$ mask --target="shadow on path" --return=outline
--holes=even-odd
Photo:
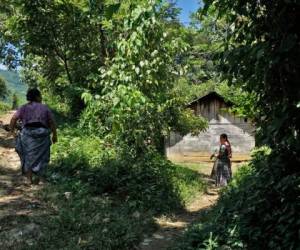
[[[175,242],[184,232],[187,227],[193,223],[201,221],[210,210],[217,200],[219,195],[218,194],[219,189],[215,188],[213,182],[209,181],[208,183],[209,187],[205,193],[199,194],[194,199],[192,203],[188,204],[185,210],[177,214],[172,217],[164,217],[156,218],[156,222],[159,228],[151,237],[145,238],[138,248],[140,250],[163,250],[173,246]]]
[[[0,138],[0,143],[1,147],[6,148],[7,148],[11,149],[15,147],[15,139],[13,138],[6,138],[2,136]]]

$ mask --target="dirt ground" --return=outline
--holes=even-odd
[[[14,140],[12,137],[8,137],[8,133],[4,129],[0,128],[0,239],[1,245],[0,249],[6,250],[7,249],[16,249],[18,245],[25,241],[29,244],[39,236],[39,226],[31,221],[32,216],[42,215],[45,211],[43,205],[36,197],[36,192],[43,186],[27,186],[21,172],[19,158],[14,149]],[[0,121],[3,124],[8,124],[12,113],[0,116]]]

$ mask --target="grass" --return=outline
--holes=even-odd
[[[7,104],[0,101],[0,114],[4,114],[6,112],[10,110],[10,108]]]
[[[194,171],[196,171],[203,174],[204,175],[208,176],[212,173],[211,172],[213,166],[213,162],[209,162],[211,163],[177,163],[182,166],[190,169]],[[242,166],[248,163],[246,160],[245,162],[235,163],[233,161],[232,165],[232,169],[233,173],[237,172],[241,166]]]
[[[136,210],[132,202],[122,202],[116,198],[106,193],[97,196],[92,195],[88,187],[81,182],[70,180],[64,180],[64,183],[51,184],[40,194],[43,201],[47,203],[52,214],[37,218],[37,222],[43,229],[43,235],[32,249],[132,249],[132,246],[137,245],[143,235],[154,230],[151,211],[142,213],[138,210]]]
[[[200,173],[205,175],[209,175],[211,171],[213,163],[178,163],[182,166],[192,170]]]
[[[199,171],[199,166],[198,164],[198,169],[194,169],[184,165],[175,165],[175,173],[174,182],[178,186],[181,199],[184,203],[187,203],[191,201],[196,196],[200,193],[203,193],[207,188],[207,184],[203,179],[204,175],[200,172]],[[206,166],[200,165],[200,169],[201,169]]]
[[[95,195],[93,189],[91,190],[88,184],[81,181],[71,179],[62,176],[56,183],[52,183],[45,189],[40,194],[41,199],[48,204],[51,213],[45,216],[36,219],[36,223],[42,226],[44,232],[43,237],[39,239],[38,244],[35,249],[101,249],[105,250],[114,249],[132,249],[140,243],[144,237],[151,235],[157,229],[152,216],[159,214],[159,207],[164,205],[162,200],[158,203],[151,203],[150,206],[140,206],[141,201],[120,196],[117,192]],[[187,202],[196,194],[204,189],[205,185],[199,178],[199,184],[195,178],[195,172],[177,165],[174,170],[173,182],[179,187],[181,200]],[[170,208],[169,212],[177,210]],[[147,195],[153,195],[155,200],[155,195],[150,193]]]
[[[183,208],[185,203],[189,202],[193,197],[206,189],[206,185],[201,174],[189,167],[173,164],[154,152],[150,152],[142,158],[131,161],[127,159],[120,159],[113,148],[107,146],[104,141],[96,137],[83,135],[82,132],[73,127],[60,129],[60,142],[52,148],[52,161],[48,176],[49,184],[38,194],[46,208],[44,216],[33,216],[32,220],[41,227],[42,234],[35,244],[29,246],[25,244],[23,249],[91,249],[119,250],[134,249],[146,237],[152,234],[156,228],[154,216],[171,214]]]

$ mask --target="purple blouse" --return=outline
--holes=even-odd
[[[27,124],[39,122],[43,124],[44,126],[49,127],[49,121],[52,120],[53,122],[54,118],[53,115],[49,108],[45,105],[41,103],[35,102],[31,102],[20,107],[14,115],[14,117],[22,121],[22,126],[24,126]]]

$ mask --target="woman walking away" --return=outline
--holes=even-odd
[[[14,135],[17,121],[21,121],[22,125],[22,129],[17,137],[16,146],[16,150],[20,157],[22,169],[22,173],[26,175],[29,183],[32,184],[32,175],[35,174],[38,176],[37,180],[37,184],[39,183],[40,177],[43,177],[50,159],[50,148],[51,144],[50,135],[52,131],[52,143],[57,143],[57,134],[56,127],[53,115],[47,106],[41,103],[42,99],[41,92],[35,88],[28,90],[27,95],[26,95],[28,103],[19,108],[12,118],[10,125],[11,131]]]
[[[221,136],[220,134],[220,148],[218,153],[216,156],[218,160],[217,162],[216,173],[216,186],[226,186],[228,183],[231,177],[230,165],[230,161],[231,147],[228,146],[228,138],[226,134],[222,134]]]

